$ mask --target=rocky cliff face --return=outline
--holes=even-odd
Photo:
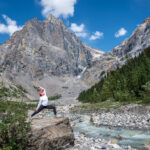
[[[148,18],[140,25],[139,25],[137,29],[132,33],[131,37],[127,39],[118,46],[112,49],[113,50],[109,53],[111,54],[115,57],[117,57],[119,62],[122,64],[126,61],[126,56],[128,56],[128,58],[132,58],[139,55],[139,53],[140,53],[146,48],[150,46],[150,18]]]
[[[118,46],[114,48],[109,52],[108,53],[104,53],[99,59],[100,60],[93,61],[91,67],[88,68],[85,72],[83,78],[89,85],[93,84],[99,80],[102,76],[101,75],[102,72],[105,72],[105,74],[111,70],[113,70],[117,67],[115,66],[120,66],[124,65],[127,59],[126,60],[127,56],[129,59],[139,55],[144,49],[150,46],[150,18],[148,18],[132,33],[131,37],[130,37],[124,41]]]
[[[27,73],[33,78],[40,78],[45,74],[52,75],[56,75],[58,76],[64,74],[78,75],[82,70],[86,66],[90,65],[92,57],[91,53],[78,38],[65,27],[62,22],[51,15],[47,18],[48,19],[43,21],[39,21],[35,18],[27,22],[24,26],[22,30],[17,32],[13,34],[9,40],[1,47],[1,51],[2,50],[6,52],[3,57],[2,64],[5,71],[11,72],[18,75],[20,73]]]
[[[14,33],[6,43],[0,46],[0,63],[3,69],[3,76],[11,80],[20,84],[29,91],[29,93],[35,97],[35,91],[32,86],[39,80],[38,84],[45,87],[51,95],[60,92],[62,91],[58,89],[64,84],[68,84],[68,82],[72,84],[72,80],[68,81],[68,77],[75,77],[81,74],[87,66],[90,66],[93,59],[93,53],[100,53],[99,56],[103,52],[93,49],[84,44],[77,38],[75,34],[74,34],[66,28],[62,22],[50,14],[47,19],[43,21],[39,21],[35,18],[29,21],[24,25],[23,29],[19,31]],[[67,76],[67,78],[63,79]]]

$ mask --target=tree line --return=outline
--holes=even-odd
[[[139,100],[142,100],[143,103],[150,103],[150,47],[146,49],[137,57],[133,58],[129,60],[128,57],[126,64],[120,68],[118,66],[116,70],[110,72],[97,83],[89,89],[80,93],[78,97],[79,100],[83,102],[89,102],[94,103],[109,100],[107,99],[112,99],[116,101],[127,102],[131,102]]]

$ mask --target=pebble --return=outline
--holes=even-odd
[[[124,149],[129,150],[129,149],[132,150],[137,150],[135,149],[134,149],[129,146],[130,147],[126,146],[122,147],[115,143],[111,141],[107,141],[103,139],[96,139],[84,136],[85,135],[78,133],[80,132],[76,132],[75,135],[75,143],[74,147],[69,148],[66,150],[101,150],[105,149],[108,150],[126,150]]]
[[[93,123],[97,125],[97,126],[100,125],[106,125],[117,126],[124,127],[141,128],[145,128],[150,129],[150,122],[147,122],[148,118],[149,120],[149,116],[150,114],[149,113],[144,116],[142,115],[126,112],[126,113],[115,114],[108,112],[109,113],[105,113],[107,112],[99,114],[95,114],[91,115],[93,116]]]

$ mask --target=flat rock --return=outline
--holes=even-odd
[[[74,136],[73,131],[70,125],[69,120],[68,118],[43,118],[41,119],[34,119],[32,122],[31,126],[32,130],[32,134],[30,139],[29,142],[29,149],[32,150],[48,150],[61,149],[62,147],[74,145]]]

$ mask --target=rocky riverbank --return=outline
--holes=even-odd
[[[76,127],[77,123],[74,123],[75,120],[80,123],[80,121],[86,124],[86,120],[83,119],[82,114],[87,114],[84,116],[91,116],[90,120],[93,125],[100,126],[106,125],[110,127],[115,126],[125,127],[136,128],[147,128],[149,131],[150,123],[146,121],[150,116],[150,111],[149,107],[145,107],[138,105],[131,105],[121,106],[120,108],[116,109],[110,109],[109,113],[107,110],[103,109],[94,111],[94,110],[89,111],[85,110],[85,112],[80,110],[77,111],[72,113],[72,108],[77,105],[79,106],[81,104],[68,104],[70,105],[58,106],[57,105],[58,117],[69,117],[70,122],[72,127]],[[66,149],[69,150],[98,150],[102,149],[123,150],[130,150],[134,149],[130,146],[130,144],[126,146],[119,145],[117,144],[117,140],[121,140],[123,139],[117,139],[122,137],[120,136],[111,139],[116,139],[116,140],[105,140],[102,138],[97,138],[89,136],[86,132],[80,132],[75,131],[74,133],[75,139],[75,144],[73,147]],[[51,117],[52,113],[50,115],[49,110],[45,110],[40,113],[36,116],[40,118]],[[79,114],[80,111],[80,116]]]
[[[109,113],[93,114],[92,113],[93,123],[98,126],[102,125],[117,126],[122,127],[139,128],[143,128],[150,129],[150,122],[146,121],[150,118],[150,113],[145,115],[141,114],[141,115],[133,113],[130,113],[130,112],[115,114],[117,113],[107,112]]]
[[[88,137],[82,133],[77,133],[79,132],[75,133],[75,143],[74,147],[66,149],[69,150],[99,150],[103,149],[112,150],[136,150],[134,149],[129,146],[119,146],[118,143],[117,145],[115,140],[109,140],[109,141],[102,139],[96,138],[92,138]]]
[[[105,125],[110,127],[117,127],[134,129],[135,128],[142,129],[146,128],[149,133],[150,126],[150,122],[146,121],[150,118],[150,107],[144,107],[140,105],[134,104],[132,104],[128,105],[122,106],[116,109],[110,109],[110,111],[108,113],[106,109],[96,110],[97,111],[91,110],[84,110],[79,110],[75,113],[86,114],[91,116],[90,122],[91,121],[94,125],[98,126],[102,126]],[[75,133],[75,144],[74,149],[69,149],[72,150],[85,150],[83,149],[90,150],[109,149],[134,149],[130,146],[121,146],[117,144],[112,140],[108,141],[103,139],[97,139],[88,137],[85,135],[79,133]],[[67,105],[69,106],[65,106],[65,109],[61,109],[65,112],[65,110],[69,111],[69,108],[73,108],[73,105]],[[146,150],[150,149],[149,144],[144,144],[143,146]],[[115,138],[122,141],[122,138],[123,137],[119,136]]]
[[[94,124],[98,126],[105,125],[109,126],[113,126],[118,127],[116,126],[122,127],[139,128],[143,128],[150,129],[150,122],[148,121],[147,121],[150,117],[150,107],[144,107],[140,105],[135,104],[131,104],[129,105],[121,106],[120,108],[114,109],[110,109],[109,111],[106,109],[92,110],[80,109],[72,112],[75,113],[86,114],[90,114],[92,118]]]

